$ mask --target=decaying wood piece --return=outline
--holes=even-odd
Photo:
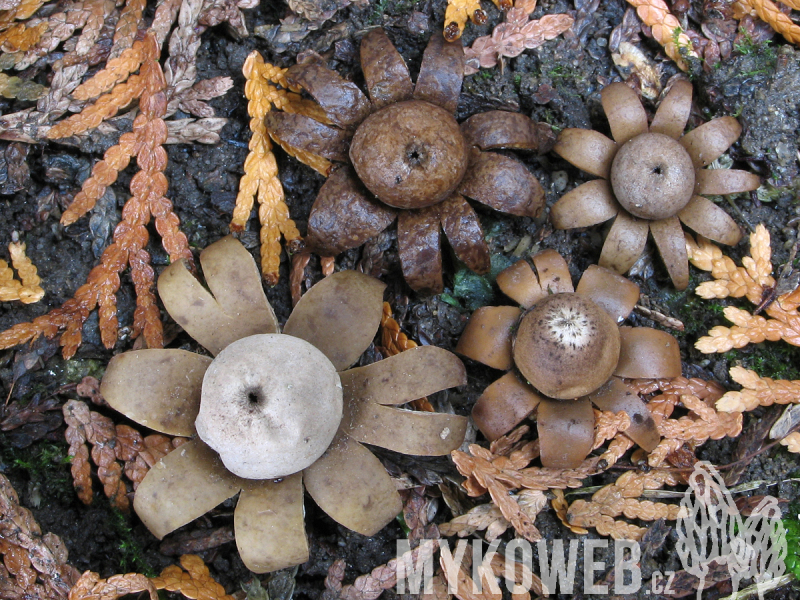
[[[0,552],[3,556],[3,561],[0,565],[0,596],[9,600],[23,600],[29,598],[66,599],[70,589],[77,580],[79,573],[67,563],[68,555],[66,547],[60,538],[51,532],[43,535],[39,525],[29,510],[21,506],[16,492],[7,478],[0,473]]]
[[[108,151],[107,156],[114,159],[105,161],[84,185],[84,193],[95,185],[93,195],[100,196],[104,190],[97,193],[103,183],[116,178],[115,165],[124,165],[135,154],[140,171],[132,178],[130,186],[132,195],[123,209],[122,221],[115,229],[112,243],[104,251],[99,265],[92,269],[85,284],[77,290],[74,297],[59,308],[28,323],[19,324],[0,334],[0,348],[7,348],[43,335],[51,338],[63,331],[60,342],[65,359],[73,356],[81,342],[81,327],[93,309],[99,309],[101,338],[106,347],[111,348],[116,341],[118,328],[115,293],[120,285],[119,274],[129,265],[137,294],[137,307],[134,314],[133,337],[143,334],[148,347],[162,347],[162,326],[153,291],[154,277],[148,253],[144,249],[150,237],[146,227],[153,216],[164,247],[173,262],[182,259],[193,261],[186,236],[179,230],[179,220],[166,196],[168,182],[163,172],[167,163],[167,155],[162,146],[167,136],[167,127],[162,117],[166,109],[165,80],[158,60],[160,53],[155,36],[151,34],[145,40],[145,58],[138,77],[144,83],[139,103],[140,111],[134,122],[132,133],[121,138],[121,143]],[[81,210],[65,213],[70,218],[94,202],[86,193]]]
[[[253,206],[254,198],[258,197],[261,228],[261,273],[270,286],[278,282],[281,249],[280,240],[282,235],[290,248],[298,249],[302,241],[300,234],[289,214],[288,207],[285,202],[283,188],[278,176],[277,166],[264,120],[273,102],[280,102],[283,97],[271,83],[282,78],[282,70],[265,63],[259,52],[253,51],[244,63],[243,72],[247,79],[245,94],[249,101],[248,112],[251,116],[250,127],[252,135],[249,145],[250,152],[246,160],[231,224],[232,231],[241,231],[245,228]]]

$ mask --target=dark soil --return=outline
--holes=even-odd
[[[257,48],[268,62],[290,67],[299,52],[310,49],[321,53],[330,66],[358,83],[362,82],[357,51],[361,35],[370,27],[383,25],[415,75],[429,36],[442,27],[445,0],[380,1],[344,8],[299,41],[280,43],[263,32],[290,12],[283,0],[245,11],[249,31],[261,33],[236,41],[222,26],[205,32],[198,62],[199,79],[230,74],[235,86],[227,95],[211,102],[218,116],[229,118],[219,145],[168,145],[170,196],[192,246],[198,250],[226,235],[250,136],[241,69],[247,55]],[[743,195],[733,200],[730,212],[746,232],[761,222],[769,228],[776,270],[794,257],[800,208],[797,203],[800,77],[800,52],[777,36],[771,46],[759,41],[734,51],[715,68],[694,65],[696,124],[720,115],[737,115],[745,132],[729,153],[738,168],[751,168],[771,184],[767,196]],[[65,229],[58,218],[104,150],[117,140],[97,136],[78,147],[51,144],[30,146],[26,160],[30,173],[23,186],[0,185],[0,258],[14,231],[18,232],[43,280],[46,296],[38,304],[0,303],[0,331],[43,314],[72,297],[107,244],[127,197],[132,168],[125,171],[92,215]],[[519,110],[555,127],[586,127],[609,133],[599,100],[600,88],[629,74],[613,64],[607,42],[629,6],[622,0],[570,3],[564,0],[543,0],[532,17],[569,11],[578,17],[575,32],[465,79],[458,110],[459,120],[487,109]],[[72,489],[63,424],[4,433],[0,439],[0,471],[8,476],[43,528],[62,536],[74,567],[107,575],[132,571],[154,574],[175,561],[135,516],[112,511],[97,480],[93,506],[81,505]],[[738,363],[775,378],[800,379],[800,352],[783,342],[761,344],[720,355],[702,355],[692,347],[696,339],[713,326],[724,323],[720,307],[730,302],[704,302],[693,294],[694,285],[710,277],[694,268],[688,292],[676,292],[654,250],[632,274],[650,307],[683,321],[687,330],[679,335],[685,375],[714,379],[730,387],[728,368]],[[117,298],[122,335],[113,351],[103,348],[94,314],[83,329],[84,341],[73,360],[62,360],[55,340],[0,352],[0,395],[10,403],[75,398],[74,384],[87,374],[100,378],[111,355],[131,348],[130,330],[135,299],[130,276],[125,275]],[[472,290],[460,279],[449,255],[445,295],[425,298],[412,293],[401,278],[394,231],[390,230],[369,246],[372,270],[390,284],[387,297],[410,338],[452,350],[473,307],[503,298],[497,289]],[[328,568],[337,557],[347,561],[346,583],[395,557],[395,540],[405,537],[400,523],[393,523],[372,539],[359,536],[338,525],[307,499],[306,522],[312,558],[298,569],[272,577],[271,598],[319,598]],[[605,232],[602,227],[576,231],[554,231],[545,214],[539,219],[518,218],[478,209],[496,264],[507,264],[523,253],[553,247],[567,258],[574,278],[597,260]],[[795,503],[800,493],[797,483],[784,481],[797,475],[796,458],[778,446],[747,460],[738,483],[757,482],[747,495],[771,494]],[[304,234],[310,208],[325,179],[279,150],[275,151],[291,214]],[[585,179],[585,174],[554,155],[520,157],[546,189],[548,206]],[[380,452],[391,472],[432,484],[458,475],[449,459],[421,460]],[[254,577],[244,568],[232,541],[200,554],[230,594]],[[433,399],[465,415],[496,372],[468,360],[469,385]],[[674,551],[675,532],[668,532],[665,545],[643,561],[643,577],[680,568]],[[232,525],[233,499],[169,537]],[[287,257],[282,257],[280,284],[266,291],[281,323],[291,312]],[[736,460],[739,439],[705,443],[697,455],[720,466]],[[650,61],[661,66],[661,85],[679,71],[651,38],[638,44]],[[468,26],[463,38],[467,45],[502,21],[502,13],[486,2],[487,24]],[[549,511],[541,514],[535,523],[548,538],[573,538]],[[772,407],[745,415],[745,433],[781,411]],[[252,217],[241,241],[258,257],[258,224]],[[168,264],[154,229],[149,249],[157,272]],[[363,258],[361,248],[338,256],[337,269],[353,268]],[[588,486],[606,484],[621,474],[617,470],[584,483]],[[189,337],[168,326],[177,335],[172,346],[195,347]],[[315,257],[308,268],[310,282],[322,277]],[[450,519],[449,509],[439,500],[436,521]],[[706,592],[707,599],[725,596],[725,583]],[[735,261],[748,252],[746,242],[729,251]],[[769,597],[793,598],[798,592],[786,588]],[[689,16],[696,20],[705,7],[694,1]],[[653,326],[653,321],[634,315],[632,323]],[[2,113],[12,112],[9,102],[3,100]],[[92,408],[121,421],[108,409]],[[644,101],[652,115],[654,102]]]

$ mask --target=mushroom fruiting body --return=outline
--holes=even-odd
[[[195,423],[198,436],[219,454],[224,466],[234,474],[247,479],[274,479],[298,472],[314,463],[326,450],[337,432],[342,416],[342,385],[338,374],[329,359],[311,344],[299,338],[275,334],[261,334],[247,337],[230,344],[217,356],[206,371],[202,387],[200,407]]]
[[[608,313],[591,301],[572,293],[560,293],[546,297],[535,304],[520,319],[514,338],[513,357],[516,366],[529,383],[547,396],[558,399],[571,399],[588,394],[607,381],[613,372],[619,359],[620,337],[617,325]]]
[[[269,572],[307,561],[308,547],[304,531],[303,488],[325,512],[344,526],[365,535],[374,535],[401,511],[401,499],[381,462],[362,444],[375,445],[411,455],[443,455],[460,446],[466,432],[466,418],[453,415],[402,410],[391,407],[467,382],[463,365],[455,355],[436,347],[420,347],[363,367],[349,368],[370,344],[381,322],[383,283],[352,270],[333,274],[311,288],[295,307],[282,332],[264,293],[255,261],[238,241],[228,237],[204,249],[200,257],[208,290],[179,262],[168,266],[158,280],[159,293],[170,315],[216,358],[174,349],[139,350],[116,355],[109,364],[100,389],[110,405],[138,423],[169,435],[196,436],[153,466],[136,490],[134,509],[148,528],[159,538],[199,517],[239,492],[233,519],[237,545],[245,565],[254,572]]]
[[[681,364],[677,340],[667,333],[649,328],[619,327],[638,301],[639,288],[627,279],[602,267],[592,266],[584,274],[574,290],[566,263],[554,250],[546,250],[532,257],[533,268],[523,259],[505,270],[496,277],[499,288],[523,307],[484,307],[473,313],[455,351],[489,366],[509,372],[485,389],[472,411],[475,424],[491,440],[501,437],[536,409],[541,461],[546,468],[574,468],[579,466],[593,448],[595,419],[592,404],[605,411],[626,412],[633,423],[625,433],[646,450],[652,450],[661,439],[647,407],[622,378],[668,378],[681,376]]]
[[[599,264],[620,273],[626,273],[642,254],[650,231],[676,289],[684,289],[688,284],[688,260],[681,223],[708,238],[727,245],[737,244],[741,237],[739,227],[725,211],[701,194],[729,194],[757,189],[760,184],[758,176],[744,171],[727,169],[703,169],[726,151],[739,137],[742,129],[734,117],[716,118],[683,135],[691,111],[692,87],[688,81],[678,80],[666,95],[649,126],[646,113],[634,91],[623,83],[614,83],[601,90],[602,104],[610,125],[613,141],[596,131],[569,128],[562,131],[554,148],[555,152],[574,165],[591,174],[602,178],[582,184],[559,199],[551,209],[551,220],[559,230],[586,227],[615,218],[602,249]]]
[[[271,136],[296,155],[313,155],[329,165],[323,174],[330,176],[320,190],[309,217],[307,244],[322,255],[333,255],[357,247],[398,221],[398,251],[405,279],[414,290],[437,293],[443,290],[440,232],[446,235],[458,259],[480,274],[490,269],[489,251],[477,216],[467,198],[502,212],[535,218],[544,207],[544,192],[535,177],[518,160],[488,151],[496,149],[549,150],[554,140],[551,128],[517,112],[491,111],[472,116],[459,126],[454,117],[460,94],[465,60],[461,43],[445,42],[440,34],[433,34],[425,51],[417,82],[413,84],[406,64],[383,30],[373,29],[361,39],[361,64],[369,97],[315,60],[293,66],[285,73],[288,85],[305,89],[320,104],[314,115],[272,111],[265,122]],[[328,161],[341,164],[334,168]]]

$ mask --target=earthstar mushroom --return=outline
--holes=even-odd
[[[516,112],[492,111],[472,116],[459,126],[454,116],[460,94],[465,60],[461,42],[446,42],[440,34],[433,34],[425,51],[415,85],[405,63],[383,30],[374,28],[361,39],[361,63],[368,95],[316,61],[294,65],[286,73],[287,82],[308,92],[319,103],[320,115],[310,116],[271,111],[265,123],[272,137],[300,156],[308,153],[339,164],[326,169],[327,181],[320,190],[309,217],[306,244],[321,254],[334,255],[358,246],[385,230],[397,219],[398,250],[405,280],[417,291],[437,293],[443,290],[441,232],[447,237],[458,259],[477,273],[487,273],[490,267],[489,252],[477,214],[467,200],[479,202],[499,211],[526,217],[537,217],[544,206],[544,192],[535,177],[516,159],[491,152],[496,149],[549,150],[555,138],[550,128]]]
[[[759,177],[746,171],[727,169],[703,169],[726,151],[739,137],[742,129],[734,117],[717,118],[683,134],[691,112],[692,86],[687,80],[677,80],[665,97],[649,126],[646,113],[635,92],[623,83],[614,83],[601,90],[601,101],[610,125],[613,141],[597,131],[569,128],[562,131],[553,150],[563,158],[588,173],[601,178],[584,183],[563,196],[551,208],[551,219],[557,229],[585,228],[615,218],[603,246],[599,264],[622,274],[628,271],[643,253],[649,232],[652,236],[676,288],[685,290],[689,280],[688,261],[681,222],[702,236],[724,244],[735,245],[741,238],[740,228],[724,210],[706,198],[702,194],[730,194],[758,189],[760,182]]]
[[[314,463],[327,449],[338,429],[342,416],[342,385],[338,374],[329,359],[306,340],[275,334],[260,334],[237,340],[222,350],[206,371],[202,386],[200,406],[195,425],[198,436],[219,454],[224,466],[237,476],[249,479],[274,479],[298,472]]]
[[[384,284],[354,270],[335,273],[311,288],[295,307],[282,332],[264,293],[255,261],[237,240],[224,237],[199,255],[208,290],[180,262],[170,265],[158,279],[159,292],[169,314],[216,357],[212,358],[184,350],[152,349],[122,353],[111,359],[100,389],[110,405],[138,423],[170,435],[195,437],[155,465],[137,488],[133,507],[150,531],[160,538],[208,512],[225,500],[239,494],[234,516],[234,529],[239,552],[247,568],[260,574],[307,561],[308,546],[304,531],[303,490],[307,490],[321,508],[339,523],[364,535],[374,535],[401,511],[401,499],[383,465],[363,444],[369,444],[417,455],[445,455],[460,445],[467,429],[464,416],[403,410],[393,407],[466,382],[464,366],[454,354],[435,347],[420,347],[363,367],[349,368],[369,346],[380,324]]]
[[[535,410],[542,465],[552,468],[577,468],[591,451],[594,443],[594,405],[605,411],[625,411],[631,418],[631,426],[625,433],[647,451],[654,449],[661,439],[645,403],[622,378],[668,378],[681,376],[681,363],[677,340],[667,333],[646,327],[619,327],[638,301],[639,289],[634,283],[603,267],[590,266],[574,289],[565,260],[555,250],[545,250],[531,258],[531,265],[523,259],[498,274],[497,282],[502,291],[522,307],[482,307],[472,315],[457,345],[456,352],[507,373],[490,385],[478,399],[472,413],[475,423],[488,439],[493,440],[508,432]]]

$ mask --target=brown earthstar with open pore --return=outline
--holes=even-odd
[[[639,297],[639,287],[620,275],[602,267],[590,265],[574,289],[565,260],[555,250],[546,250],[532,257],[531,264],[523,259],[498,274],[499,289],[522,306],[483,307],[474,312],[457,345],[456,352],[507,373],[489,386],[477,400],[472,415],[477,426],[490,441],[503,435],[536,410],[541,462],[547,468],[577,468],[593,448],[595,419],[592,404],[605,411],[625,411],[631,419],[631,426],[624,432],[648,452],[659,444],[660,437],[647,406],[623,378],[670,378],[682,375],[678,342],[671,334],[651,328],[619,326],[633,309]]]
[[[318,102],[326,122],[302,115],[274,111],[267,114],[266,125],[271,136],[283,146],[339,163],[320,190],[309,217],[307,243],[311,249],[328,256],[359,246],[398,220],[398,249],[405,280],[417,291],[439,293],[443,288],[440,230],[444,231],[457,257],[476,273],[488,273],[491,259],[477,215],[466,199],[476,200],[498,211],[535,218],[544,207],[544,192],[536,179],[519,160],[486,150],[519,149],[547,152],[555,139],[550,127],[519,113],[491,111],[472,116],[459,126],[454,117],[461,89],[465,60],[462,42],[446,42],[440,33],[433,34],[425,51],[416,85],[412,83],[407,65],[382,29],[373,29],[361,39],[361,64],[369,96],[315,59],[289,68],[285,75],[289,86],[304,89]]]
[[[553,150],[576,167],[601,178],[582,184],[559,199],[551,208],[551,220],[558,230],[592,226],[616,217],[603,246],[599,264],[622,274],[628,271],[644,251],[649,230],[676,289],[686,289],[689,278],[687,251],[681,222],[702,236],[727,245],[735,245],[741,238],[740,228],[727,213],[701,194],[721,195],[754,190],[760,186],[759,177],[746,171],[727,169],[703,169],[726,151],[739,137],[742,128],[733,116],[716,118],[687,133],[683,133],[691,111],[692,87],[688,81],[678,79],[661,103],[649,127],[647,115],[635,92],[623,83],[614,83],[601,90],[601,102],[609,122],[613,140],[594,130],[569,128],[562,131]]]
[[[280,334],[278,322],[266,298],[255,261],[240,243],[229,236],[207,247],[199,256],[208,289],[180,261],[169,266],[158,279],[158,291],[169,314],[216,358],[178,349],[149,349],[118,354],[110,361],[100,389],[110,405],[136,422],[166,434],[194,438],[156,463],[135,491],[134,510],[158,539],[199,517],[238,493],[239,497],[234,514],[235,540],[246,567],[259,574],[306,562],[309,554],[304,528],[304,488],[332,519],[366,536],[374,535],[401,511],[401,499],[383,465],[363,444],[375,445],[398,452],[426,456],[447,454],[463,442],[468,419],[449,414],[415,412],[392,407],[466,382],[465,368],[456,355],[437,347],[419,347],[364,367],[350,368],[371,343],[380,324],[384,283],[355,271],[337,272],[318,283],[300,299]]]

